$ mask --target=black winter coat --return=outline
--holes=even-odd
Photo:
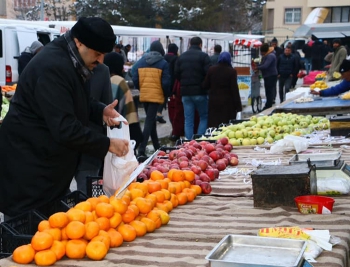
[[[18,74],[20,75],[23,71],[26,66],[30,61],[33,58],[33,54],[28,52],[22,52],[18,59]]]
[[[176,63],[175,72],[175,77],[180,81],[181,87],[181,95],[184,96],[207,95],[207,91],[202,86],[202,82],[203,82],[208,70],[211,65],[211,61],[207,53],[202,52],[200,46],[192,46],[179,57]]]
[[[89,98],[89,88],[85,88],[83,80],[73,64],[68,52],[66,39],[62,36],[45,46],[43,50],[31,60],[21,75],[15,94],[11,102],[9,111],[0,129],[0,211],[8,215],[13,216],[48,203],[66,194],[76,169],[81,153],[85,153],[103,159],[109,148],[109,138],[102,134],[94,132],[87,127],[89,119],[102,124],[103,108],[106,106]]]

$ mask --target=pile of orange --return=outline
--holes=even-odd
[[[155,230],[168,223],[170,219],[169,212],[179,205],[183,205],[194,200],[197,195],[201,193],[200,186],[190,184],[194,179],[195,175],[192,171],[170,170],[166,179],[160,171],[153,171],[149,180],[140,183],[136,182],[131,184],[121,198],[103,196],[93,197],[81,202],[66,212],[58,212],[50,216],[48,220],[41,221],[38,226],[38,230],[33,236],[30,244],[17,247],[13,253],[12,260],[19,264],[27,264],[33,261],[40,266],[50,266],[65,256],[72,259],[80,259],[86,257],[93,260],[102,260],[108,252],[109,248],[121,246],[123,242],[130,242]]]

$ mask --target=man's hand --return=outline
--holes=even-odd
[[[312,90],[309,92],[313,95],[320,95],[320,92],[317,90]]]
[[[123,157],[124,156],[128,153],[129,149],[129,141],[124,139],[112,138],[110,138],[110,141],[109,152],[113,153],[119,157]]]
[[[114,100],[113,102],[104,108],[103,113],[103,121],[109,126],[119,126],[120,122],[115,121],[114,118],[116,118],[120,116],[120,115],[115,109],[116,106],[118,102],[118,100]],[[125,124],[127,124],[126,122]]]

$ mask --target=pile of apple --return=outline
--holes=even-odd
[[[195,179],[192,183],[201,186],[203,193],[208,194],[211,192],[210,182],[216,180],[219,176],[219,172],[226,169],[227,166],[236,166],[239,162],[237,154],[231,152],[233,147],[229,142],[229,138],[225,137],[218,140],[214,143],[210,143],[209,141],[200,141],[200,142],[193,140],[187,142],[168,153],[160,151],[157,158],[154,159],[143,171],[138,177],[138,179],[148,180],[151,174],[155,169],[163,173],[165,178],[170,169],[192,170],[195,174]]]
[[[276,113],[270,116],[252,116],[249,120],[239,123],[221,127],[212,132],[212,137],[207,137],[203,136],[200,140],[217,140],[226,137],[229,139],[229,144],[236,146],[244,146],[255,145],[270,144],[283,138],[287,135],[292,135],[301,136],[309,134],[315,131],[329,129],[329,121],[327,118],[318,116],[313,117],[310,115],[301,115],[289,113]]]

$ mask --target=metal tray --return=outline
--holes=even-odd
[[[291,165],[296,164],[308,162],[306,161],[310,158],[311,164],[316,165],[316,167],[330,167],[335,166],[339,163],[341,155],[341,151],[333,151],[335,152],[319,153],[310,153],[296,154],[289,160],[289,164]]]
[[[209,263],[209,267],[300,267],[303,262],[303,256],[306,246],[306,241],[280,238],[274,238],[254,236],[238,235],[227,235],[221,240],[205,258]]]

